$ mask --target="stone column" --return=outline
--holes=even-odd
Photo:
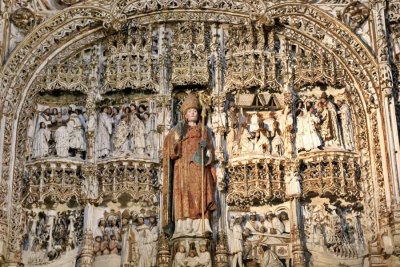
[[[78,258],[79,266],[82,267],[92,267],[94,259],[93,250],[93,212],[94,208],[92,204],[88,203],[89,204],[86,204],[84,212],[83,239],[81,246],[80,251]]]
[[[379,81],[383,98],[379,100],[383,106],[378,112],[381,114],[381,119],[378,123],[380,131],[380,135],[385,136],[385,140],[381,143],[382,148],[383,174],[384,177],[377,177],[383,179],[383,184],[378,185],[384,187],[385,197],[379,197],[380,203],[378,203],[379,209],[377,213],[378,217],[387,217],[389,213],[396,215],[400,209],[400,153],[399,136],[396,119],[395,108],[395,101],[393,97],[393,86],[394,88],[388,43],[388,34],[386,22],[386,11],[387,1],[383,0],[375,0],[373,3],[373,9],[376,38],[376,42],[375,47],[377,55],[377,60],[379,64]],[[371,264],[377,266],[383,262],[380,248],[386,245],[382,244],[383,240],[379,240],[375,243],[376,247],[371,246]],[[393,220],[392,230],[394,246],[399,254],[400,252],[400,220]],[[386,227],[389,220],[379,220],[379,234]],[[381,260],[376,260],[379,254]],[[381,202],[386,200],[386,204]]]
[[[291,215],[293,219],[291,221],[292,225],[291,226],[292,253],[293,255],[293,267],[306,267],[305,253],[303,228],[304,229],[302,220],[303,216],[300,203],[297,197],[294,197],[290,202],[292,214]]]
[[[220,231],[218,232],[216,248],[215,261],[215,267],[228,267],[229,265],[228,253],[227,240],[226,235],[224,231]]]
[[[306,267],[305,253],[305,249],[304,242],[305,242],[304,235],[304,226],[302,208],[299,199],[301,195],[301,191],[297,192],[299,193],[290,192],[294,194],[286,197],[290,199],[290,208],[291,214],[289,214],[290,218],[291,226],[292,256],[293,254],[293,267]],[[293,160],[286,165],[285,171],[286,175],[299,174],[299,163]],[[286,194],[288,194],[288,190],[286,190]],[[286,186],[290,186],[287,183]]]

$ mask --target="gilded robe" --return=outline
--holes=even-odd
[[[201,124],[192,127],[187,126],[180,139],[175,137],[180,135],[177,126],[169,132],[164,143],[164,170],[163,199],[164,209],[163,226],[168,225],[168,210],[169,204],[173,206],[173,221],[188,219],[201,219],[204,212],[205,219],[209,219],[210,214],[216,207],[214,193],[215,193],[216,179],[214,165],[214,150],[211,138],[206,128],[202,134],[207,143],[207,149],[204,154],[209,156],[209,161],[205,163],[204,170],[204,188],[203,193],[204,199],[203,211],[201,203],[202,169],[201,164],[194,162],[194,156],[199,147],[199,143],[202,139],[201,128]],[[169,195],[170,179],[169,175],[171,170],[173,194],[171,199]],[[172,203],[168,202],[172,199]]]

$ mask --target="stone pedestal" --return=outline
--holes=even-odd
[[[162,235],[161,233],[159,240],[158,251],[157,266],[162,267],[167,267],[171,266],[172,263],[171,258],[171,254],[170,250],[169,241],[166,235],[163,233]]]
[[[121,263],[121,257],[120,255],[110,254],[112,255],[107,255],[99,256],[95,257],[93,266],[96,267],[120,267]]]
[[[216,248],[215,259],[215,266],[218,267],[228,267],[229,265],[228,251],[226,234],[224,232],[220,231],[218,234],[217,244]]]

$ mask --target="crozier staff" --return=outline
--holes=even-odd
[[[204,228],[205,232],[212,232],[209,220],[209,216],[216,207],[214,195],[216,183],[216,178],[214,166],[214,149],[212,143],[211,137],[206,127],[202,127],[200,117],[200,106],[197,97],[193,95],[188,95],[185,99],[181,107],[181,111],[184,116],[184,121],[179,122],[168,134],[164,143],[163,156],[164,177],[163,184],[163,224],[164,228],[170,226],[173,220],[175,224],[174,236],[181,236],[185,235],[196,236],[203,236],[202,224],[203,225],[202,217],[204,217]]]

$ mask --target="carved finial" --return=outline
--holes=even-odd
[[[169,267],[170,265],[171,260],[171,256],[169,244],[169,241],[165,233],[163,233],[160,235],[159,242],[158,253],[157,266],[164,267]]]
[[[227,240],[225,233],[221,231],[218,232],[218,233],[216,249],[216,255],[215,253],[216,259],[215,264],[216,262],[216,267],[228,267],[229,265],[228,255]]]

